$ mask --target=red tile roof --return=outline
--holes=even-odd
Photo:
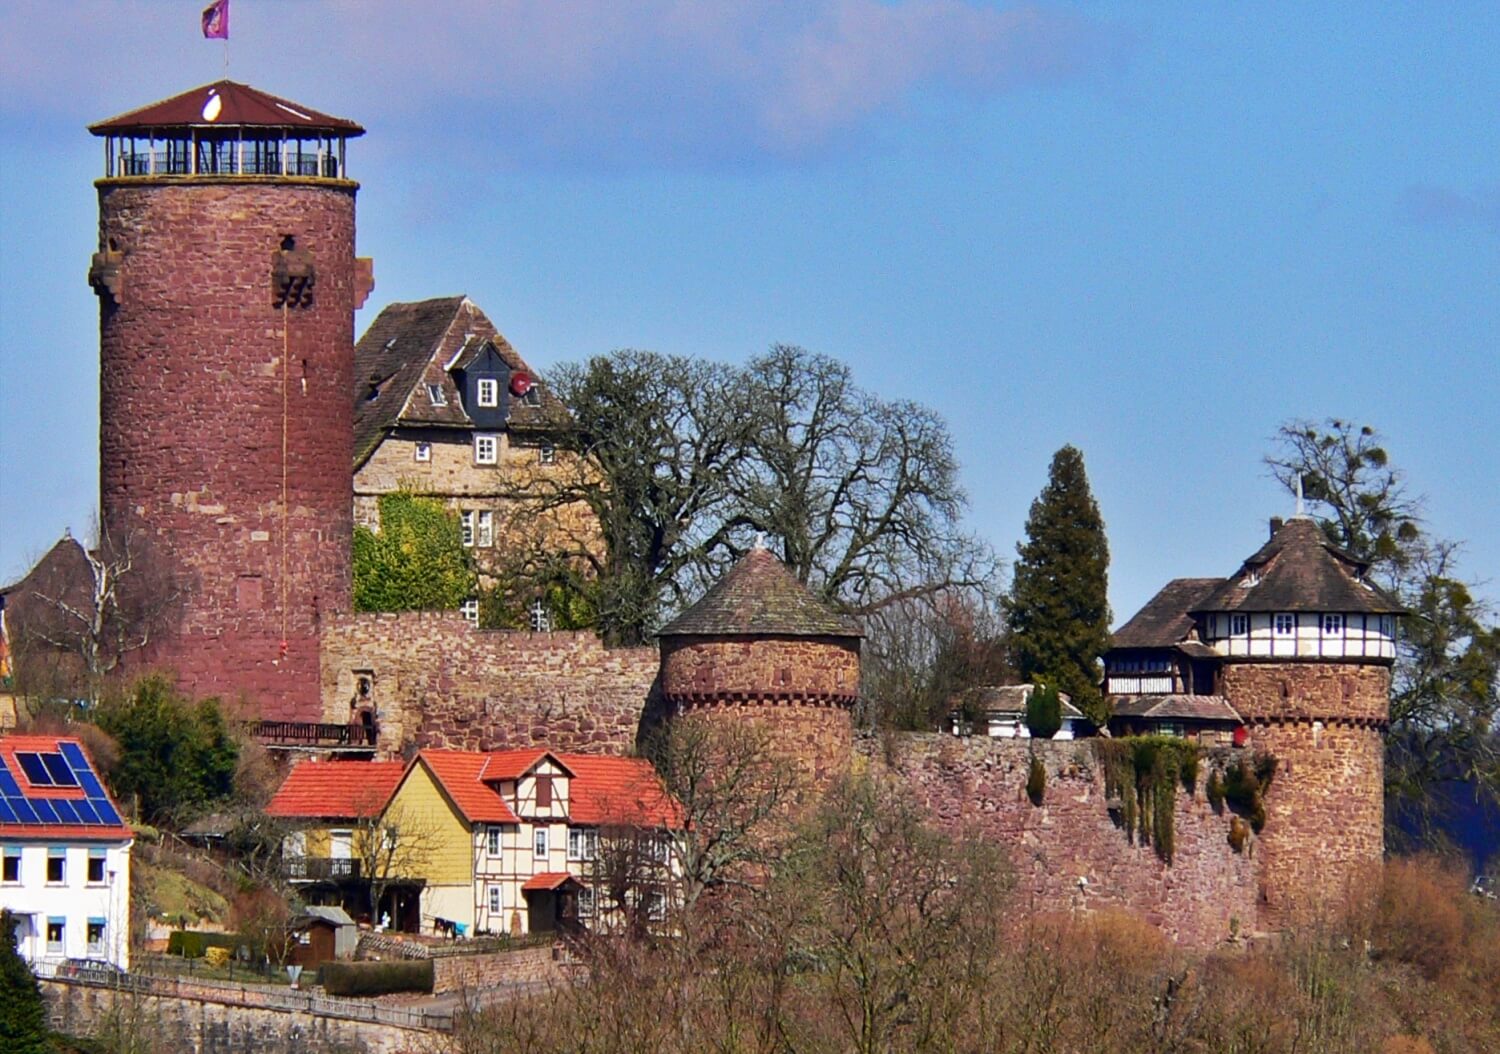
[[[372,817],[383,810],[406,768],[406,763],[398,761],[305,761],[294,767],[266,809],[267,815],[284,818],[313,819],[351,819]]]
[[[601,825],[610,824],[675,828],[683,825],[682,808],[667,792],[651,763],[645,759],[591,755],[563,754],[557,756],[575,774],[569,785],[571,823]]]
[[[75,745],[87,763],[89,774],[99,781],[103,796],[116,813],[120,813],[118,805],[103,784],[99,769],[80,740],[67,736],[12,734],[0,736],[0,758],[26,800],[85,800],[91,794],[81,786],[72,787],[38,786],[33,785],[16,759],[16,753],[60,753],[62,744]],[[0,837],[44,839],[115,841],[132,839],[135,833],[125,822],[104,824],[49,823],[0,823]]]
[[[554,890],[575,879],[569,872],[549,872],[536,875],[525,882],[522,887],[522,891],[537,891]]]
[[[531,749],[488,753],[480,777],[483,781],[513,780],[518,779],[529,771],[543,758],[551,755],[556,762],[566,770],[571,771],[571,767],[563,763],[558,756],[545,749]]]
[[[194,88],[180,94],[91,125],[88,129],[97,136],[117,132],[145,132],[158,129],[197,127],[265,127],[303,131],[307,133],[330,132],[350,137],[364,134],[364,129],[354,122],[323,113],[306,106],[236,82],[223,80]],[[206,106],[213,96],[219,100],[217,112],[210,111]]]
[[[424,750],[418,754],[413,764],[423,764],[466,821],[470,823],[518,823],[519,819],[496,789],[482,781],[481,776],[490,757],[487,753],[434,750]]]

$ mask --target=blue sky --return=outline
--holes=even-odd
[[[233,0],[230,77],[361,122],[370,132],[351,146],[351,172],[359,181],[359,253],[375,257],[377,286],[357,331],[387,302],[467,292],[537,368],[625,346],[739,361],[783,340],[848,360],[862,383],[890,397],[917,397],[947,416],[964,468],[972,527],[1010,555],[1056,447],[1081,447],[1111,537],[1111,602],[1122,620],[1170,576],[1228,573],[1262,541],[1267,516],[1290,510],[1260,462],[1280,421],[1335,415],[1380,427],[1438,534],[1468,541],[1464,570],[1500,598],[1500,363],[1500,5],[987,4],[976,0],[805,0],[801,3],[450,2]],[[85,124],[223,76],[224,49],[198,37],[196,1],[0,4],[0,581],[15,577],[67,527],[85,533],[97,495],[97,306],[84,277],[96,239],[94,188],[103,152]]]

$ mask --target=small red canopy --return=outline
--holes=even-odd
[[[550,872],[535,875],[522,886],[523,891],[544,891],[557,889],[571,882],[576,884],[577,880],[568,872]]]
[[[355,122],[333,116],[237,82],[221,79],[92,125],[88,128],[94,135],[145,134],[173,128],[258,127],[300,131],[312,136],[327,134],[349,137],[361,136],[365,130]]]

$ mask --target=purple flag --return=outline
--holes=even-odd
[[[215,0],[202,11],[201,22],[204,39],[220,39],[227,40],[229,36],[229,0]]]

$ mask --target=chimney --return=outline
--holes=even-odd
[[[1274,537],[1277,532],[1283,527],[1285,521],[1280,517],[1271,517],[1269,523],[1270,536]]]

